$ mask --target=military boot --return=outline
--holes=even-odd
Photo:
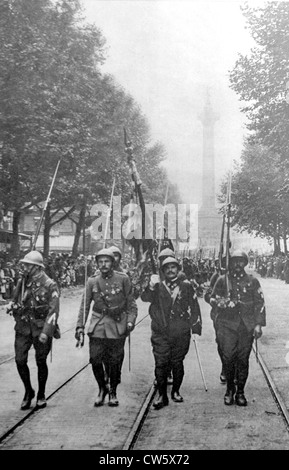
[[[108,386],[105,379],[105,376],[102,364],[95,364],[92,366],[94,375],[98,384],[99,390],[99,392],[94,404],[95,408],[103,405],[105,400],[105,398],[108,393]]]
[[[32,399],[33,399],[35,395],[35,391],[32,389],[30,390],[26,391],[23,400],[21,404],[21,410],[26,410],[30,408]]]
[[[118,401],[116,392],[116,388],[111,388],[110,392],[109,393],[109,400],[108,405],[112,407],[117,406],[119,405],[119,401]]]
[[[99,392],[94,404],[95,407],[98,407],[103,405],[105,400],[105,398],[108,393],[108,388],[106,384],[104,383],[100,385],[99,386]]]
[[[247,406],[247,402],[246,398],[244,394],[244,389],[238,387],[235,398],[236,404],[239,406]]]
[[[230,387],[229,389],[228,387],[225,395],[224,398],[224,403],[229,406],[234,404],[234,401],[235,387]]]
[[[224,367],[222,365],[222,368],[220,376],[220,383],[222,384],[226,384],[226,376],[224,371]]]

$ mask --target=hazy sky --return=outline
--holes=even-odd
[[[107,59],[102,71],[113,74],[117,81],[140,105],[150,124],[152,140],[162,142],[167,152],[167,159],[165,163],[170,180],[177,183],[184,201],[188,203],[201,203],[202,179],[202,126],[198,116],[204,106],[207,88],[209,90],[214,110],[220,115],[215,127],[215,159],[217,187],[229,168],[233,159],[239,159],[245,130],[244,126],[245,118],[239,109],[240,105],[237,95],[229,88],[228,71],[232,69],[238,57],[238,53],[247,54],[254,45],[248,31],[245,27],[245,20],[240,9],[241,2],[232,0],[228,1],[216,1],[180,0],[176,1],[156,0],[82,0],[89,22],[95,23],[101,30],[107,41]],[[249,4],[263,3],[250,0]]]

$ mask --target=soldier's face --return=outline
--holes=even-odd
[[[33,271],[34,271],[35,266],[34,264],[26,263],[21,263],[21,268],[24,274],[24,275],[29,276],[32,272]]]
[[[100,256],[98,259],[98,267],[101,272],[105,273],[110,271],[112,267],[113,262],[111,258],[108,256]]]
[[[240,272],[244,270],[246,263],[244,259],[244,258],[239,257],[241,258],[233,258],[231,261],[232,270],[235,272]]]
[[[119,253],[114,253],[115,263],[118,264],[119,264],[120,261],[120,257]]]
[[[168,263],[164,268],[164,272],[165,278],[169,280],[173,279],[177,276],[178,272],[178,266],[174,263]]]

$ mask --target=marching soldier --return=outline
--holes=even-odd
[[[167,378],[170,367],[172,367],[173,381],[171,396],[172,400],[178,403],[183,402],[183,398],[180,394],[180,388],[183,380],[184,372],[184,367],[183,362],[190,345],[191,333],[201,335],[202,323],[200,310],[197,297],[192,286],[189,282],[178,279],[178,273],[180,266],[177,260],[172,257],[167,257],[162,264],[162,271],[164,275],[164,281],[160,280],[159,276],[155,274],[151,276],[149,285],[141,296],[142,301],[151,303],[149,310],[151,318],[151,326],[152,334],[151,339],[155,363],[155,376],[157,381],[158,397],[153,405],[156,410],[168,405],[167,386]]]
[[[210,279],[210,283],[204,295],[204,300],[209,304],[210,304],[210,300],[213,289],[215,284],[217,280],[221,274],[224,274],[225,270],[226,258],[224,255],[221,260],[221,266],[220,268],[217,264],[215,272],[212,275]],[[217,310],[216,305],[211,307],[211,309],[210,316],[213,322],[213,324],[216,336],[216,342],[218,345],[217,336],[217,329],[216,318]],[[223,363],[220,375],[220,383],[222,384],[226,384],[226,378]],[[218,346],[218,352],[222,363],[222,358],[220,350]]]
[[[36,362],[38,369],[38,389],[36,407],[41,408],[46,407],[45,391],[48,374],[47,357],[51,349],[53,335],[56,339],[60,337],[57,321],[59,314],[59,291],[56,282],[49,278],[44,271],[44,265],[42,255],[37,251],[33,250],[27,254],[20,262],[23,266],[23,276],[20,278],[13,294],[12,301],[9,306],[7,312],[13,314],[16,323],[15,328],[16,333],[15,340],[15,359],[18,372],[25,388],[25,394],[20,409],[25,410],[30,408],[31,402],[35,396],[35,392],[31,385],[29,368],[27,364],[29,350],[33,344],[36,355]]]
[[[137,307],[132,292],[130,279],[125,273],[113,271],[114,255],[110,249],[102,249],[95,255],[99,271],[89,278],[86,285],[86,291],[82,300],[77,321],[75,337],[78,341],[84,333],[84,329],[89,313],[91,304],[93,304],[90,324],[88,328],[90,359],[94,376],[99,386],[99,393],[94,405],[97,407],[103,405],[107,394],[109,393],[109,406],[118,406],[119,402],[116,395],[117,387],[121,380],[121,366],[124,356],[124,349],[126,337],[134,328],[137,315]],[[108,374],[108,379],[110,383],[110,390],[106,381],[105,370]],[[86,302],[84,307],[84,297]]]
[[[229,266],[229,272],[225,275],[220,276],[216,282],[211,295],[210,303],[216,310],[216,331],[218,347],[220,351],[227,381],[227,390],[223,400],[226,405],[232,405],[234,402],[234,396],[236,391],[235,401],[238,406],[247,406],[247,401],[244,394],[245,386],[249,372],[249,357],[251,352],[254,336],[257,340],[262,334],[262,327],[266,326],[264,298],[260,284],[257,278],[252,275],[245,272],[245,267],[248,263],[248,257],[245,252],[238,251],[234,251],[230,257]],[[234,384],[235,369],[236,370],[237,392]]]
[[[120,249],[116,246],[112,246],[108,248],[112,251],[112,252],[114,256],[114,268],[113,266],[114,271],[120,272],[124,272],[123,269],[120,264],[121,262],[122,257],[122,253]]]

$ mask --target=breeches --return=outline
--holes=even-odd
[[[35,351],[35,357],[37,365],[39,364],[46,363],[46,360],[51,348],[52,338],[48,337],[48,341],[44,344],[40,342],[38,336],[34,337],[33,338],[32,334],[26,336],[16,332],[14,345],[15,353],[15,358],[16,364],[20,366],[26,364],[28,360],[28,352],[33,344]]]
[[[182,383],[184,372],[184,368],[183,361],[189,349],[190,343],[190,331],[189,331],[177,337],[173,337],[166,335],[160,335],[153,333],[151,339],[151,340],[155,362],[155,375],[160,393],[166,393],[166,387],[167,377],[171,369],[172,370],[173,380],[173,390],[178,391]]]
[[[124,356],[124,352],[125,338],[116,339],[98,338],[90,337],[89,347],[90,357],[90,361],[92,365],[103,364],[101,363],[113,365],[122,364]]]
[[[151,337],[152,348],[156,366],[160,366],[162,367],[176,364],[177,363],[183,362],[184,359],[189,349],[191,336],[190,331],[176,337],[172,337],[167,335],[161,335],[153,333]]]
[[[228,388],[233,388],[235,372],[236,367],[236,375],[238,387],[239,389],[243,389],[247,380],[249,371],[249,357],[251,352],[253,341],[253,330],[248,331],[243,323],[240,324],[237,330],[232,330],[226,325],[219,323],[217,330],[217,340],[218,348],[221,352],[222,360],[226,376]]]

